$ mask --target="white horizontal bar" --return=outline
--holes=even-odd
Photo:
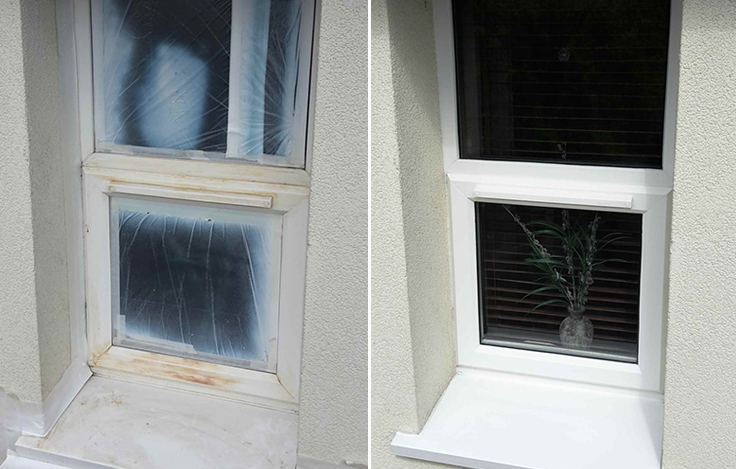
[[[557,205],[618,208],[631,209],[633,205],[633,195],[628,194],[545,188],[523,186],[514,186],[496,185],[492,186],[482,185],[475,188],[473,195],[474,199],[510,202],[520,202],[537,203]]]
[[[273,197],[269,195],[230,193],[217,193],[184,189],[178,189],[139,184],[110,183],[109,192],[126,194],[168,198],[235,205],[257,207],[269,209],[272,207]]]

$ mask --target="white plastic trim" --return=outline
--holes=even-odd
[[[113,182],[110,186],[110,192],[116,193],[158,197],[164,197],[174,199],[227,204],[235,205],[248,206],[270,209],[272,207],[273,197],[269,195],[213,193],[204,191],[181,189],[161,188],[153,186],[148,186],[140,184],[131,184],[117,183]]]
[[[459,372],[453,379],[419,435],[397,433],[391,443],[393,453],[400,456],[477,469],[619,469],[624,468],[659,469],[662,446],[663,420],[663,400],[661,394],[636,392],[524,377],[517,375],[467,370]]]
[[[92,375],[90,368],[83,359],[77,359],[72,362],[63,375],[61,379],[45,399],[43,403],[43,430],[41,434],[35,436],[45,436],[49,434],[55,424],[72,401]],[[23,434],[35,435],[34,433],[28,432]]]
[[[518,203],[528,202],[537,204],[588,207],[603,207],[632,209],[633,196],[629,194],[622,194],[591,191],[582,191],[570,190],[563,192],[542,188],[522,188],[518,186],[499,185],[495,186],[489,186],[479,185],[474,190],[474,195],[476,200],[497,201],[507,201],[512,200]]]

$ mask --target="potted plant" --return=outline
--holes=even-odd
[[[541,292],[552,291],[557,293],[558,297],[540,302],[532,310],[551,304],[558,303],[566,305],[569,316],[564,319],[559,328],[560,340],[565,347],[577,349],[588,349],[592,343],[594,332],[593,324],[584,314],[589,288],[593,283],[593,269],[613,259],[597,260],[597,254],[610,243],[623,238],[619,233],[612,233],[598,240],[597,231],[602,220],[598,213],[586,225],[580,217],[572,218],[568,210],[562,210],[562,224],[550,221],[532,221],[525,223],[512,210],[510,206],[504,205],[505,209],[524,232],[531,250],[531,258],[524,259],[526,263],[541,271],[546,284],[528,293],[524,298]],[[538,240],[542,236],[550,236],[560,241],[564,255],[554,255]]]

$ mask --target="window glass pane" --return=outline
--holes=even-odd
[[[93,23],[97,150],[137,154],[251,162],[303,168],[305,138],[308,77],[302,77],[304,51],[311,48],[311,43],[301,44],[311,36],[303,31],[304,17],[308,15],[304,0],[197,0],[152,2],[140,0],[93,0]]]
[[[109,144],[222,153],[226,151],[229,83],[231,19],[232,4],[230,0],[147,1],[135,0],[102,0],[101,19],[101,37],[96,37],[95,46],[101,48],[96,55],[97,85],[103,92],[96,95],[103,115],[98,116],[98,145],[105,149]]]
[[[661,168],[666,75],[670,9],[669,0],[542,0],[453,1],[461,158],[655,168]]]
[[[281,242],[281,215],[253,210],[232,209],[116,197],[111,200],[111,228],[113,279],[113,344],[122,346],[273,372],[276,366],[278,303]]]
[[[639,300],[642,218],[640,214],[586,211],[524,206],[512,206],[489,203],[476,203],[482,343],[487,344],[631,362],[637,362],[639,319]]]
[[[240,73],[240,102],[241,108],[238,153],[250,159],[266,155],[290,158],[293,147],[299,64],[299,37],[301,30],[302,0],[250,0],[244,3],[242,14],[242,59]]]

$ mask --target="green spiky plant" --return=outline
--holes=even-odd
[[[541,271],[547,284],[528,293],[524,298],[547,291],[556,291],[560,297],[543,301],[537,304],[531,311],[550,304],[566,304],[569,311],[581,311],[587,302],[588,291],[593,282],[593,269],[614,259],[597,260],[597,256],[608,244],[624,238],[620,233],[611,233],[598,240],[597,231],[602,219],[597,212],[592,220],[587,225],[579,219],[572,219],[568,210],[562,210],[562,225],[549,221],[533,221],[525,223],[512,211],[510,206],[504,205],[505,209],[524,232],[531,250],[531,258],[524,259],[526,263]],[[551,236],[561,241],[565,257],[551,254],[537,239],[541,236]]]

